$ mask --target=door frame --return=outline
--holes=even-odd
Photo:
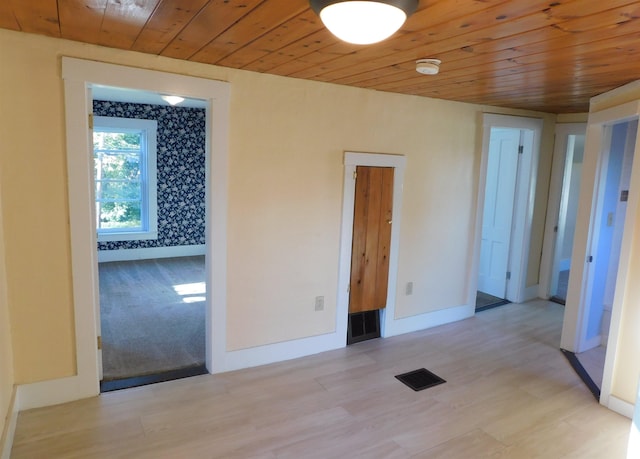
[[[355,193],[355,182],[354,175],[357,166],[386,167],[394,167],[394,175],[392,221],[387,299],[387,307],[381,310],[380,325],[381,338],[399,333],[394,327],[400,233],[402,194],[407,157],[400,155],[368,153],[345,151],[344,156],[344,188],[338,279],[338,294],[336,312],[336,332],[338,337],[343,337],[346,344],[348,321],[349,291],[351,267]]]
[[[602,187],[599,179],[604,163],[604,159],[601,153],[604,146],[604,126],[640,118],[640,102],[634,101],[596,112],[590,113],[587,128],[579,204],[576,228],[581,230],[576,232],[574,237],[573,260],[583,260],[583,263],[575,263],[575,274],[570,278],[561,339],[561,348],[577,353],[581,351],[583,332],[588,315],[585,308],[589,286],[589,265],[587,257],[597,236],[596,214],[594,210]],[[635,222],[638,218],[640,195],[640,135],[636,135],[633,163],[631,173],[631,181],[621,246],[621,250],[609,331],[601,391],[600,403],[618,412],[624,412],[620,407],[620,401],[612,396],[613,371],[617,351],[625,292],[627,285],[630,281],[628,274]]]
[[[555,137],[550,184],[548,204],[546,216],[546,223],[544,237],[543,251],[541,260],[540,273],[539,296],[546,299],[550,298],[551,281],[557,237],[554,229],[559,215],[563,185],[568,135],[585,135],[586,142],[586,131],[587,123],[564,123],[562,124],[557,124],[555,130]]]
[[[86,90],[96,84],[163,93],[173,93],[207,101],[206,118],[206,165],[207,171],[206,206],[206,277],[207,284],[206,321],[206,365],[209,372],[223,371],[226,342],[226,230],[227,198],[229,83],[168,73],[63,57],[62,62],[62,77],[64,81],[71,248],[77,365],[77,375],[73,381],[65,381],[68,388],[65,393],[55,394],[58,400],[73,399],[99,394],[99,376],[97,346],[97,317],[99,313],[97,259],[93,195],[93,186],[91,155],[92,147],[89,137],[88,111],[91,103]]]
[[[477,196],[474,249],[469,296],[469,304],[474,304],[477,290],[483,215],[491,128],[511,128],[525,131],[524,151],[518,169],[514,214],[512,224],[511,247],[509,257],[509,265],[511,272],[511,278],[507,285],[506,299],[513,302],[521,302],[537,297],[538,284],[526,288],[526,274],[529,256],[529,251],[537,178],[537,173],[543,124],[543,119],[486,113],[482,113],[482,119],[483,129],[482,148]]]

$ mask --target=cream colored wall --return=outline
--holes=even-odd
[[[479,134],[481,106],[390,94],[240,71],[0,30],[1,62],[12,62],[2,67],[0,86],[3,108],[0,120],[0,135],[11,148],[2,150],[3,190],[8,197],[3,218],[6,223],[7,262],[17,382],[25,382],[65,376],[74,373],[73,324],[65,166],[63,98],[59,56],[64,55],[228,81],[231,85],[228,236],[228,350],[235,350],[334,331],[342,198],[343,150],[406,154],[407,166],[402,214],[396,317],[403,317],[464,304],[469,281],[481,141]],[[314,298],[325,295],[325,311],[314,312]],[[405,282],[414,281],[414,295],[403,296]]]
[[[342,204],[343,150],[403,154],[407,159],[400,241],[399,285],[414,281],[414,294],[408,297],[399,292],[395,317],[405,317],[433,310],[464,304],[466,299],[465,286],[471,242],[469,234],[474,208],[473,170],[476,159],[475,118],[478,106],[390,94],[243,72],[232,75],[232,99],[229,207],[229,349],[234,350],[329,332],[335,329],[337,272]],[[314,297],[325,296],[325,312],[314,312]]]
[[[58,57],[46,46],[39,50],[37,43],[46,41],[20,40],[29,35],[3,34],[1,41],[0,99],[2,103],[0,114],[0,137],[3,141],[0,156],[0,181],[2,185],[3,207],[2,219],[4,227],[9,308],[11,318],[16,384],[69,375],[75,373],[73,319],[69,255],[68,211],[67,207],[62,92]]]
[[[569,114],[557,114],[557,124],[566,123],[586,123],[588,119],[588,113],[573,113]]]
[[[9,316],[9,310],[7,298],[7,288],[5,262],[5,250],[2,220],[0,220],[0,440],[2,439],[6,421],[12,398],[14,381],[13,360],[13,353],[11,339],[11,330]],[[0,215],[3,215],[2,210],[2,195],[0,186]],[[0,441],[0,453],[3,446],[2,441]]]
[[[635,224],[634,238],[631,249],[628,276],[629,281],[625,290],[616,358],[615,357],[611,394],[631,404],[635,404],[640,372],[640,362],[638,358],[640,354],[640,285],[637,281],[640,277],[640,230],[640,212]]]

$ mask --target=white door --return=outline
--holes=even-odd
[[[478,286],[479,291],[501,298],[505,298],[506,294],[509,253],[518,167],[519,151],[521,143],[521,133],[519,129],[507,128],[492,128],[490,135],[485,194],[482,226]]]

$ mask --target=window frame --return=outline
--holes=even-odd
[[[145,240],[158,240],[157,195],[157,120],[100,116],[94,116],[94,123],[93,132],[111,132],[140,131],[143,137],[141,152],[141,182],[142,186],[141,201],[141,230],[119,229],[99,230],[96,224],[97,242]],[[96,196],[96,183],[94,178],[93,198],[95,210]],[[92,150],[93,154],[92,163],[95,169],[95,150],[93,146],[93,134],[92,136]],[[98,218],[96,214],[94,221]]]

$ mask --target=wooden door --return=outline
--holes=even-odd
[[[391,234],[394,168],[385,167],[373,167],[357,166],[356,174],[353,235],[350,288],[349,313],[354,313],[385,308],[387,296]]]

